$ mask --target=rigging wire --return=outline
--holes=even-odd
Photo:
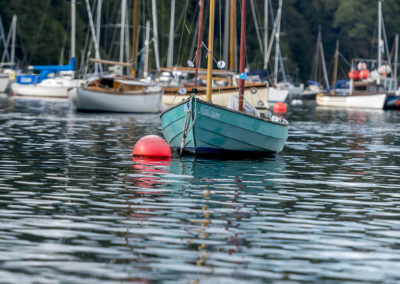
[[[37,48],[36,47],[38,39],[38,34],[40,34],[43,28],[45,20],[46,20],[47,16],[48,9],[51,3],[51,0],[48,0],[47,2],[47,6],[46,4],[45,7],[42,11],[43,13],[39,27],[35,33],[32,42],[33,42],[30,49],[29,50],[29,54],[27,58],[26,59],[27,62],[30,62],[33,51]],[[23,61],[25,64],[25,55]]]
[[[178,65],[183,65],[181,64],[180,63],[181,49],[183,36],[184,30],[186,26],[186,19],[188,6],[189,0],[186,1],[184,16],[183,17],[183,21],[181,34],[179,46],[178,51],[178,56],[177,61]],[[190,35],[190,30],[187,30],[189,35]]]
[[[219,34],[220,44],[219,48],[220,54],[220,58],[222,58],[222,19],[221,12],[222,8],[221,4],[221,0],[219,0]]]

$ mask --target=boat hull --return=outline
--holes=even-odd
[[[6,90],[9,82],[9,78],[8,74],[4,75],[1,75],[0,73],[0,93],[4,93]]]
[[[384,109],[390,109],[399,110],[400,108],[400,96],[396,96],[392,95],[393,96],[388,96],[386,99]]]
[[[280,152],[283,148],[288,136],[288,127],[287,123],[275,122],[245,114],[201,100],[197,99],[193,101],[192,111],[188,117],[188,129],[184,145],[184,151],[197,155],[224,154],[274,154]],[[190,107],[190,100],[186,101],[168,109],[161,116],[162,131],[171,148],[180,150],[181,146],[187,111]]]
[[[15,83],[11,84],[11,90],[13,95],[19,96],[23,96],[43,98],[68,98],[68,89],[76,87],[80,85],[83,82],[79,80],[66,80],[66,81],[54,79],[49,79],[37,84],[23,84]]]
[[[139,94],[130,94],[124,93],[122,94],[93,91],[87,88],[80,87],[70,91],[70,97],[76,109],[83,111],[95,111],[118,112],[147,113],[156,113],[160,112],[161,107],[162,89],[158,87],[154,87],[150,90]]]
[[[269,103],[284,102],[285,102],[289,94],[289,90],[285,89],[280,89],[272,87],[270,88],[269,89],[269,95],[268,99]]]
[[[317,95],[316,101],[318,105],[325,106],[339,107],[360,108],[366,108],[383,109],[385,102],[386,94],[382,93],[377,94],[355,95],[329,95],[321,94]]]

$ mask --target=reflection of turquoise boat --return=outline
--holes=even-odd
[[[165,137],[169,144],[172,148],[179,149],[183,140],[184,146],[183,150],[196,154],[222,154],[231,152],[246,153],[275,153],[280,152],[283,148],[288,136],[288,124],[285,120],[275,121],[250,115],[220,106],[198,99],[193,99],[191,108],[189,99],[165,111],[161,116],[162,130]],[[185,128],[186,139],[182,139]]]

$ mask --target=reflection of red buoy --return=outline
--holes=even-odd
[[[273,111],[276,113],[286,113],[287,109],[287,105],[285,103],[281,102],[278,102],[273,105]]]
[[[133,150],[132,155],[134,156],[153,157],[166,158],[170,158],[171,156],[171,152],[170,148],[168,144],[165,140],[158,136],[154,135],[149,135],[139,139],[139,140],[136,144]]]

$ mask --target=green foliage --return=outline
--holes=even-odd
[[[375,58],[377,38],[377,1],[367,0],[284,0],[281,34],[281,46],[286,72],[294,79],[306,80],[310,78],[317,34],[318,26],[322,26],[322,37],[328,69],[333,57],[336,41],[340,40],[340,52],[349,60],[355,57]],[[64,0],[0,0],[0,11],[7,34],[13,14],[18,14],[18,29],[17,56],[20,67],[35,64],[58,64],[61,60],[64,64],[68,61],[70,50],[70,1]],[[198,0],[177,0],[176,5],[174,64],[184,66],[187,60],[193,58],[193,43],[198,15]],[[100,42],[102,59],[119,60],[119,29],[121,1],[111,0],[103,0],[101,37]],[[86,46],[91,47],[91,57],[94,53],[89,32],[88,17],[84,0],[77,0],[77,39],[76,46],[78,68],[83,55],[85,60],[88,53]],[[247,65],[252,70],[263,68],[263,55],[260,49],[249,1],[247,1]],[[165,67],[167,56],[171,1],[157,1],[157,9],[161,65]],[[395,35],[400,28],[400,2],[396,0],[386,0],[382,4],[386,30],[390,49]],[[216,0],[215,41],[214,57],[219,61],[223,53],[223,35],[229,30],[224,26],[225,0]],[[152,19],[150,0],[140,1],[139,30],[139,50],[143,48],[145,22]],[[256,18],[261,36],[263,36],[264,16],[264,1],[255,0]],[[206,9],[203,36],[203,42],[208,43],[208,9]],[[151,45],[150,64],[151,68],[155,68],[154,49]],[[133,1],[128,1],[129,22],[131,25]],[[240,34],[239,12],[236,27],[238,38]],[[95,11],[97,0],[89,0],[93,11]],[[204,68],[206,51],[203,47],[202,63]],[[278,0],[272,0],[275,14]],[[238,13],[241,1],[236,0],[236,8]],[[272,29],[272,22],[269,23],[269,34]],[[131,36],[129,32],[128,39],[130,44]],[[0,43],[0,52],[4,48]],[[342,65],[342,70],[349,67]],[[271,62],[275,58],[272,53]]]

